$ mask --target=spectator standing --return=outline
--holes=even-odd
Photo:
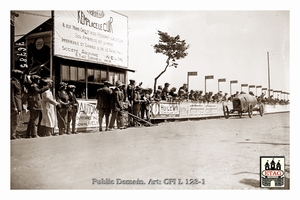
[[[191,90],[188,96],[189,96],[189,100],[195,101],[196,99],[196,92],[193,90]]]
[[[170,90],[169,89],[170,84],[169,83],[165,83],[164,86],[164,88],[162,90],[162,96],[161,94],[162,100],[166,100],[169,95]]]
[[[52,88],[52,80],[48,78],[44,78],[46,79],[41,79],[41,82],[43,86],[47,86],[50,88],[49,89],[42,93],[42,103],[41,110],[42,114],[41,127],[40,129],[43,130],[43,135],[47,136],[54,135],[54,128],[57,122],[56,109],[56,105],[59,109],[61,107],[60,103],[59,103],[55,100],[51,91],[50,90],[51,86]]]
[[[56,96],[57,102],[61,104],[61,108],[57,109],[57,117],[58,121],[59,135],[68,134],[69,136],[70,132],[67,132],[67,128],[68,112],[70,103],[69,98],[69,96],[66,90],[67,88],[67,83],[63,82],[61,82],[59,86],[59,89]]]
[[[225,93],[223,97],[222,96],[222,101],[228,101],[228,93]]]
[[[169,96],[171,96],[172,100],[175,100],[177,96],[176,92],[177,88],[176,87],[172,87],[169,93]]]
[[[10,90],[11,88],[11,140],[16,139],[17,139],[16,133],[17,123],[17,118],[20,114],[22,110],[22,86],[20,82],[22,79],[23,72],[19,70],[12,70],[11,75],[12,77],[10,81],[11,86]]]
[[[141,108],[141,103],[145,101],[141,99],[141,96],[142,88],[138,86],[136,86],[135,92],[133,98],[133,115],[137,116],[137,117],[141,118],[141,112],[140,114]],[[137,126],[137,120],[134,120],[134,126]]]
[[[128,112],[132,114],[133,114],[133,98],[135,87],[135,80],[131,79],[128,81],[130,82],[127,86],[127,96],[129,104],[128,107]],[[133,127],[133,120],[129,115],[128,117],[129,125],[132,125]]]
[[[162,100],[161,95],[162,92],[159,88],[153,96],[153,100],[155,101],[159,101],[158,102]]]
[[[70,128],[71,122],[72,120],[72,124],[71,133],[73,134],[77,134],[76,130],[75,132],[76,119],[76,115],[78,110],[78,106],[79,106],[78,102],[76,98],[75,92],[76,86],[74,85],[68,85],[67,89],[67,93],[69,97],[70,105],[68,112],[67,128],[67,132],[70,132]]]
[[[181,89],[186,93],[188,93],[188,88],[186,83],[184,83],[183,86],[182,86],[178,89],[181,90]]]
[[[205,98],[203,94],[202,96],[203,92],[204,91],[200,90],[198,95],[198,99],[200,103],[204,103],[205,102]]]
[[[96,107],[99,112],[99,118],[98,116],[99,124],[99,129],[100,133],[102,130],[102,126],[103,118],[105,115],[105,121],[106,127],[105,131],[107,131],[109,126],[109,118],[111,111],[111,110],[112,90],[109,88],[109,84],[110,85],[108,81],[104,81],[104,85],[103,88],[98,89],[97,94],[97,105]]]
[[[39,133],[39,135],[42,136],[39,132],[39,127],[41,120],[41,109],[42,104],[41,93],[49,89],[49,85],[42,87],[44,88],[40,88],[40,81],[41,77],[37,75],[32,75],[31,78],[32,83],[28,89],[27,99],[28,105],[28,109],[30,112],[30,118],[27,127],[27,131],[26,138],[37,138]]]
[[[116,120],[117,120],[117,128],[120,129],[124,129],[123,114],[122,116],[123,106],[123,99],[124,97],[123,92],[121,89],[122,85],[123,85],[120,80],[116,81],[116,88],[113,90],[111,102],[112,115],[110,119],[109,128],[109,130],[112,130],[113,127]]]
[[[163,89],[162,85],[159,85],[157,89],[162,91]]]
[[[141,103],[141,117],[143,120],[146,114],[146,119],[149,123],[150,121],[150,110],[151,98],[150,94],[151,94],[149,89],[147,88],[145,89],[143,89],[143,93],[141,97],[141,98],[145,101]]]

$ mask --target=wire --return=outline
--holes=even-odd
[[[17,13],[30,15],[34,15],[37,16],[50,18],[51,16],[41,14],[28,12],[24,11],[14,11]]]

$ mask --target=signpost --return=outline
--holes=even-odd
[[[249,85],[248,92],[249,94],[250,92],[250,88],[255,88],[255,85]]]
[[[187,75],[187,86],[189,92],[189,76],[197,76],[197,71],[193,71],[195,72],[188,72]],[[188,98],[189,100],[189,96],[188,94]]]
[[[248,84],[241,84],[241,91],[243,91],[242,88],[244,87],[248,87]]]
[[[232,102],[232,84],[238,83],[238,81],[236,80],[231,80],[230,83],[230,96]]]
[[[209,79],[214,79],[214,76],[212,75],[207,75],[209,76],[205,76],[205,95],[206,93],[206,80]]]
[[[220,78],[222,79],[218,79],[218,93],[220,90],[219,83],[222,82],[226,82],[226,78]]]
[[[263,88],[261,87],[263,86],[260,85],[256,86],[256,97],[257,95],[257,88]]]

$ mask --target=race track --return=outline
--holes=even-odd
[[[264,190],[260,186],[260,156],[285,156],[285,165],[286,185],[285,189],[289,189],[290,147],[290,113],[279,113],[277,114],[269,114],[262,116],[256,115],[251,118],[244,116],[240,118],[236,117],[201,120],[182,121],[162,123],[152,127],[129,128],[124,130],[118,130],[98,133],[97,131],[75,135],[54,136],[34,139],[22,139],[11,141],[11,189],[143,189],[239,189]],[[180,179],[182,184],[178,184]]]

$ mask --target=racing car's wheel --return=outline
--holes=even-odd
[[[229,110],[227,106],[223,106],[223,111],[225,119],[228,119],[229,117]]]
[[[253,115],[253,107],[250,103],[248,106],[248,114],[251,119]]]

